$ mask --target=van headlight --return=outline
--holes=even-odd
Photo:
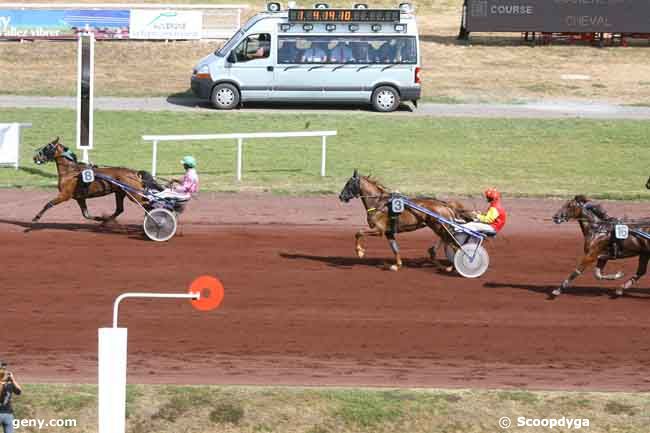
[[[194,70],[195,74],[194,72],[195,77],[199,79],[203,79],[210,78],[209,67],[206,65],[202,65]]]

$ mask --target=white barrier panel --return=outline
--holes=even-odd
[[[98,407],[99,433],[125,433],[126,383],[127,351],[127,328],[99,328],[98,365],[99,384]]]
[[[32,127],[31,123],[0,123],[0,165],[9,165],[14,166],[16,170],[19,168],[20,148],[21,128],[28,127]]]
[[[337,136],[337,131],[304,131],[302,132],[272,132],[250,133],[216,134],[180,135],[146,135],[142,136],[143,141],[152,141],[152,175],[155,176],[157,169],[157,150],[158,142],[163,141],[191,141],[222,140],[224,139],[237,140],[237,160],[236,164],[237,176],[237,180],[241,181],[243,173],[243,140],[255,138],[282,138],[305,137],[321,137],[321,168],[320,173],[323,178],[326,174],[326,159],[327,145],[326,136]]]

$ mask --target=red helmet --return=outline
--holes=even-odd
[[[484,193],[485,198],[489,201],[496,201],[500,200],[500,194],[496,188],[488,188]]]

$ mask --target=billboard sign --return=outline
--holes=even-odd
[[[650,33],[650,0],[467,0],[466,19],[467,30],[471,32],[534,32],[591,33]]]
[[[63,10],[18,10],[0,9],[0,38],[6,39],[59,38],[75,38],[78,33],[89,31],[95,32],[96,38],[110,39],[117,38],[127,38],[130,10],[83,10],[79,9]]]
[[[130,18],[130,39],[200,39],[202,35],[202,26],[203,14],[199,11],[146,10],[132,10]]]

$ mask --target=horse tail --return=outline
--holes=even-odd
[[[144,170],[137,171],[137,173],[146,189],[151,189],[161,191],[165,188],[159,184],[149,172]]]

